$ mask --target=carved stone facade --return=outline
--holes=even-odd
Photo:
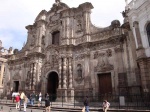
[[[1,95],[4,91],[5,90],[3,89],[8,90],[8,86],[7,82],[10,77],[9,78],[9,73],[7,69],[8,69],[7,62],[7,58],[8,58],[13,54],[13,50],[11,46],[8,50],[3,47],[2,45],[2,41],[0,39],[0,93]]]
[[[127,82],[126,87],[138,85],[138,81],[136,73],[136,65],[132,51],[131,47],[130,35],[123,33],[127,30],[120,26],[120,22],[117,20],[112,21],[110,26],[103,28],[98,28],[93,25],[90,18],[91,10],[93,8],[92,4],[87,2],[80,5],[76,8],[70,8],[64,3],[58,1],[54,3],[50,11],[42,10],[36,18],[34,24],[26,27],[28,31],[28,36],[26,45],[18,53],[11,56],[8,61],[10,77],[10,88],[14,86],[16,79],[19,83],[19,90],[32,91],[42,91],[43,94],[47,92],[51,94],[57,94],[57,100],[59,100],[59,95],[63,95],[68,96],[65,101],[72,100],[69,96],[78,95],[92,95],[112,93],[115,94],[119,94],[119,90],[118,75],[122,73],[126,74]],[[106,83],[99,80],[104,81],[103,77],[110,85],[106,91],[99,88]]]

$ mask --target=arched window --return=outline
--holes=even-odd
[[[59,45],[60,32],[58,31],[56,31],[52,33],[52,44],[57,45]]]
[[[150,23],[149,23],[146,28],[148,40],[149,45],[150,47]]]

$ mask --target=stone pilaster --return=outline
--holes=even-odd
[[[138,60],[140,68],[141,77],[141,81],[143,92],[150,92],[149,87],[150,78],[148,70],[148,63],[147,65],[148,61],[147,63],[147,58],[142,58],[144,59],[140,59]]]
[[[146,57],[145,53],[145,49],[144,51],[141,38],[141,36],[139,28],[139,24],[136,20],[133,24],[134,26],[135,32],[137,43],[137,58],[141,58]]]
[[[143,46],[142,47],[142,42],[139,28],[139,24],[136,20],[133,24],[134,25],[135,33],[137,40],[137,42],[138,46],[137,44],[138,48],[142,48]]]

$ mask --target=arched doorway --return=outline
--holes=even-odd
[[[50,100],[55,101],[57,97],[57,93],[58,83],[59,82],[58,78],[58,74],[55,72],[50,72],[48,75],[47,82],[48,80],[47,85],[47,92],[50,96]]]

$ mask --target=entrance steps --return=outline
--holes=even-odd
[[[81,112],[82,111],[82,107],[77,107],[77,105],[74,109],[74,107],[64,107],[66,106],[62,107],[61,108],[61,103],[60,105],[54,106],[51,107],[51,112]],[[117,109],[113,108],[115,109],[110,108],[109,111],[110,112],[150,112],[150,110],[143,110],[129,109]],[[41,112],[44,112],[45,111],[45,107],[43,106],[40,107],[36,106],[32,106],[28,105],[27,108],[33,110],[41,110]],[[90,107],[90,112],[103,112],[102,109],[103,108],[98,108]],[[13,103],[0,103],[0,105],[6,105],[10,107],[11,108],[15,108],[15,104]],[[23,109],[23,105],[21,108]]]

